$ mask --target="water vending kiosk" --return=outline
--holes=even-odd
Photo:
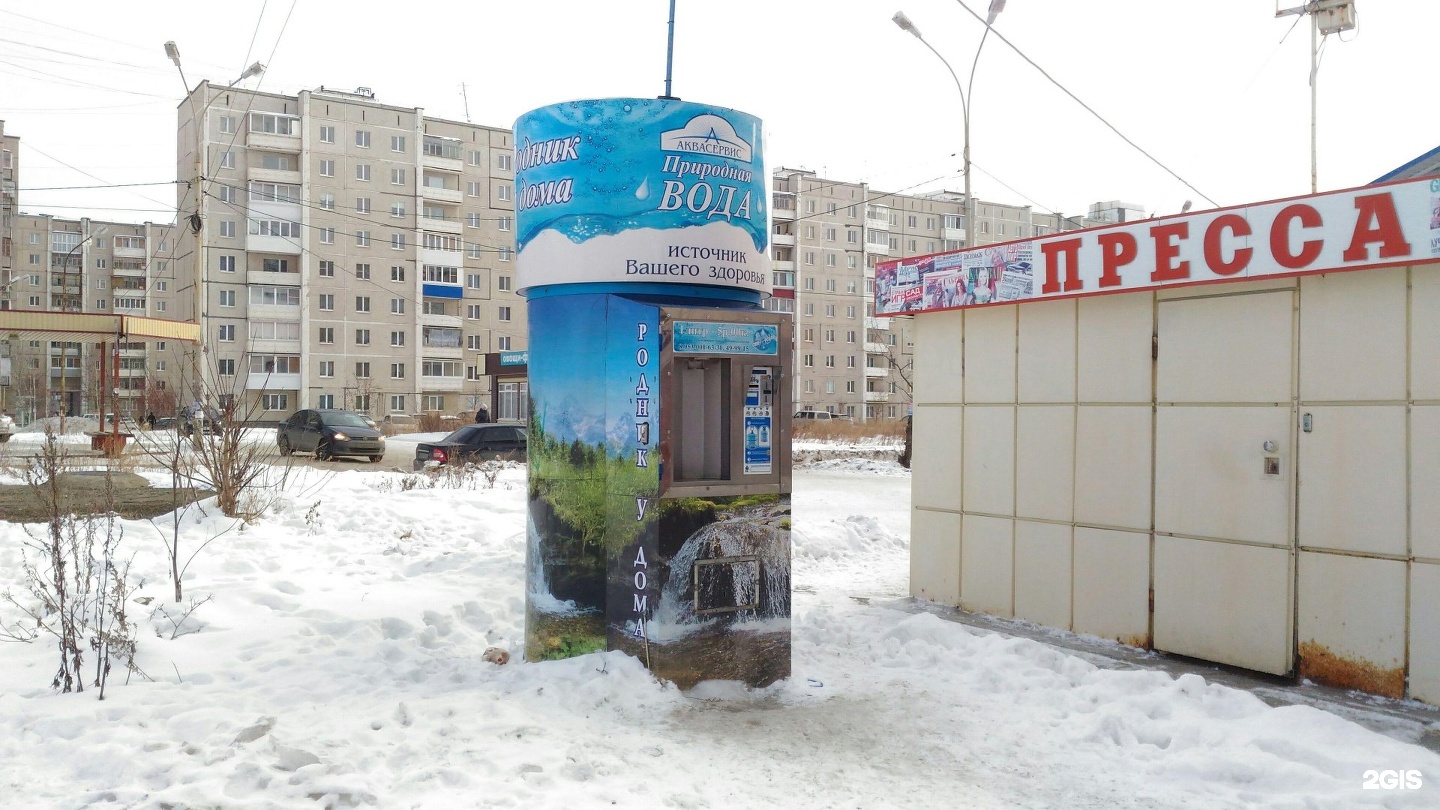
[[[769,287],[767,203],[758,119],[735,111],[673,100],[613,99],[556,105],[531,112],[517,121],[517,220],[521,287],[529,300],[531,399],[526,659],[564,658],[600,649],[623,650],[682,687],[713,678],[765,685],[790,674],[790,413],[793,347],[791,318],[760,306]]]

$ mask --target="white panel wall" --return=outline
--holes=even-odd
[[[1298,662],[1297,639],[1379,674],[1404,669],[1413,698],[1440,701],[1440,266],[1434,265],[1107,296],[917,316],[912,593],[924,598],[1269,672],[1293,672]],[[1278,475],[1267,474],[1265,458],[1279,458]]]

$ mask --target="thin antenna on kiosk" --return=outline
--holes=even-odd
[[[665,93],[659,98],[667,100],[673,100],[677,97],[672,96],[672,78],[674,33],[676,0],[670,0],[670,13],[668,25],[668,31],[666,64]]]

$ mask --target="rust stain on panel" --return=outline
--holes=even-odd
[[[1375,694],[1395,698],[1403,698],[1405,687],[1405,673],[1403,667],[1388,669],[1362,659],[1348,658],[1336,654],[1323,645],[1313,641],[1302,642],[1299,648],[1300,660],[1299,672],[1301,676],[1326,685],[1342,688],[1356,689]]]
[[[1139,635],[1133,635],[1131,636],[1120,636],[1115,639],[1120,643],[1129,646],[1147,650],[1153,649],[1153,639],[1148,635],[1143,636]]]

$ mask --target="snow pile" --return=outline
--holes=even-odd
[[[905,477],[831,470],[797,472],[793,514],[795,575],[794,676],[764,691],[711,683],[686,694],[653,679],[637,660],[612,652],[537,664],[523,663],[525,489],[523,468],[509,468],[493,489],[402,489],[403,475],[369,470],[293,470],[273,512],[249,527],[194,508],[182,518],[181,543],[186,554],[208,541],[186,576],[187,595],[210,598],[177,627],[157,528],[145,522],[121,522],[156,612],[142,637],[139,663],[154,681],[113,676],[106,701],[49,691],[54,644],[0,644],[0,804],[31,808],[205,806],[242,807],[900,807],[1059,808],[1169,807],[1424,808],[1440,806],[1440,757],[1311,708],[1272,709],[1246,693],[1160,672],[1103,670],[1044,645],[858,602],[853,595],[904,595],[908,573],[909,483]],[[1362,774],[1371,769],[1419,769],[1426,784],[1412,791],[1362,791]],[[0,523],[0,591],[20,584],[19,525]],[[515,658],[502,668],[481,661],[490,646],[508,649]]]

